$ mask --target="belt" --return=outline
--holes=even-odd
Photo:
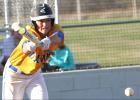
[[[25,75],[26,75],[26,74],[22,72],[15,67],[11,65],[8,67],[13,70],[11,71],[17,72],[15,73],[19,73]]]

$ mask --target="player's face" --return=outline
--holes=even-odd
[[[44,19],[42,20],[36,21],[37,27],[39,32],[45,35],[47,35],[47,34],[51,29],[52,25],[51,24],[51,19]]]

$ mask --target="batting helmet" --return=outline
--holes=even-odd
[[[39,4],[32,8],[31,11],[31,16],[30,17],[32,21],[35,21],[44,19],[49,18],[54,19],[54,16],[52,11],[49,5],[48,5],[44,3],[45,4]]]

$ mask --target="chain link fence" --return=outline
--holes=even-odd
[[[62,25],[65,33],[65,40],[66,44],[70,47],[73,53],[76,63],[81,63],[98,62],[102,67],[114,66],[135,65],[140,64],[139,59],[140,61],[140,46],[139,48],[140,42],[140,13],[140,9],[139,4],[140,6],[140,1],[138,0],[57,0],[58,6],[58,14],[59,24]],[[11,25],[12,22],[18,21],[24,24],[26,23],[30,23],[30,12],[31,8],[35,2],[36,1],[30,0],[0,0],[0,6],[1,4],[0,13],[0,25],[2,28],[7,24]],[[2,34],[4,32],[0,32],[0,39],[2,40],[4,39],[6,35]],[[6,10],[4,1],[8,2],[7,3],[7,11]],[[40,1],[37,0],[36,3],[40,2],[44,2],[44,0],[40,0]],[[6,12],[7,12],[7,20],[5,16]]]

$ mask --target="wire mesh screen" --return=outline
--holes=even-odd
[[[58,0],[58,4],[59,24],[64,27],[63,28],[65,35],[65,43],[69,46],[73,53],[74,57],[76,63],[80,63],[97,62],[102,66],[104,67],[109,66],[114,66],[133,65],[140,64],[139,60],[140,58],[140,22],[140,9],[139,4],[140,6],[140,1],[138,0]],[[31,8],[36,1],[36,3],[41,2],[47,2],[43,0],[37,1],[39,0],[33,1],[35,0],[7,0],[8,2],[8,12],[9,18],[8,23],[10,24],[13,22],[18,20],[23,23],[27,23],[30,22],[29,15],[30,17],[30,12]],[[0,10],[0,25],[4,27],[5,21],[5,9],[4,11],[1,7]],[[0,0],[0,5],[4,7],[4,1]]]
[[[117,66],[132,65],[139,64],[140,55],[139,51],[140,47],[139,48],[140,40],[140,33],[139,35],[140,30],[139,11],[139,7],[140,1],[136,0],[82,0],[74,0],[70,2],[66,0],[60,0],[59,5],[59,13],[60,23],[65,26],[64,31],[65,29],[65,37],[66,42],[71,48],[75,56],[75,60],[78,62],[82,63],[93,62],[97,62],[103,66],[103,67],[110,66]]]
[[[54,11],[54,4],[55,6],[54,1],[56,0],[0,0],[1,4],[1,8],[2,7],[0,11],[1,17],[0,19],[2,27],[5,24],[11,24],[16,21],[18,21],[22,23],[26,23],[30,21],[30,14],[31,8],[37,4],[42,3],[48,3],[52,9],[54,13],[55,9]]]

